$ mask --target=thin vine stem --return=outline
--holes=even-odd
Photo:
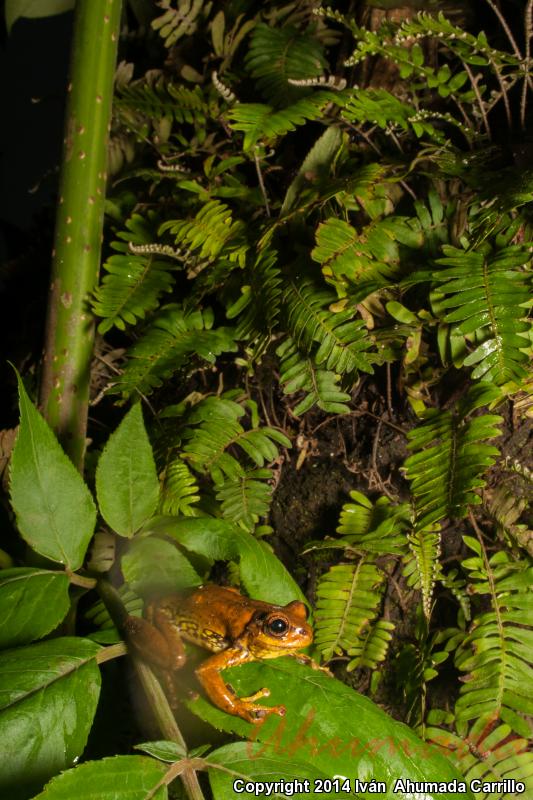
[[[468,75],[474,92],[487,134],[492,139],[490,126],[484,103],[477,83],[477,80],[469,66],[466,62],[463,62],[463,66]]]
[[[522,59],[523,57],[514,37],[510,27],[502,13],[496,4],[491,0],[485,0],[497,17],[512,47],[514,52],[518,59]]]
[[[524,14],[525,57],[524,64],[524,80],[522,90],[520,111],[521,119],[521,126],[524,131],[525,127],[525,122],[527,102],[527,90],[531,83],[529,77],[529,71],[531,60],[531,39],[533,35],[532,25],[533,13],[533,0],[528,0]]]

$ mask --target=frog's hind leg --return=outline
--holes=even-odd
[[[285,715],[285,708],[281,706],[269,707],[258,705],[253,701],[270,694],[269,689],[261,689],[252,696],[243,698],[237,697],[231,688],[225,683],[220,674],[221,670],[252,660],[248,651],[241,648],[230,648],[209,658],[196,669],[196,674],[206,693],[214,704],[228,713],[239,716],[249,722],[256,723],[269,714],[275,713],[281,716]]]
[[[172,655],[165,637],[149,622],[142,618],[129,616],[123,624],[123,632],[129,647],[144,661],[153,666],[162,669],[169,669],[172,662]]]
[[[163,602],[157,603],[149,603],[146,609],[146,616],[149,623],[159,634],[165,643],[168,656],[167,664],[161,665],[164,669],[171,670],[178,670],[185,664],[186,660],[185,648],[176,622],[176,610],[171,604],[167,605]]]

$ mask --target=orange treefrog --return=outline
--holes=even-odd
[[[312,643],[313,633],[307,621],[307,609],[301,601],[294,601],[284,606],[275,605],[243,596],[235,588],[208,585],[200,587],[187,596],[172,594],[146,604],[145,619],[128,617],[125,627],[127,638],[144,659],[163,672],[171,702],[174,702],[173,672],[183,666],[186,660],[183,639],[212,651],[214,655],[206,659],[196,670],[196,674],[207,695],[215,705],[254,724],[272,712],[281,716],[285,714],[284,706],[261,706],[254,701],[271,693],[266,687],[249,697],[237,697],[230,686],[225,683],[220,672],[226,668],[252,661],[275,658],[286,655],[296,656],[299,660],[318,668],[310,658],[298,652]]]

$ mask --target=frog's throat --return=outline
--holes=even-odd
[[[262,647],[253,645],[248,647],[250,653],[254,658],[259,660],[272,659],[283,657],[285,655],[294,655],[303,649],[307,645],[303,644],[296,645],[293,647],[289,647],[286,644],[278,648],[268,647]]]

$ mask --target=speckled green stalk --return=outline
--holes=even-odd
[[[90,366],[94,340],[94,322],[88,306],[88,298],[97,281],[100,259],[106,179],[107,147],[122,0],[77,0],[75,15],[65,128],[64,150],[59,193],[40,400],[45,416],[58,435],[65,449],[78,468],[82,470],[85,447],[89,392]]]

